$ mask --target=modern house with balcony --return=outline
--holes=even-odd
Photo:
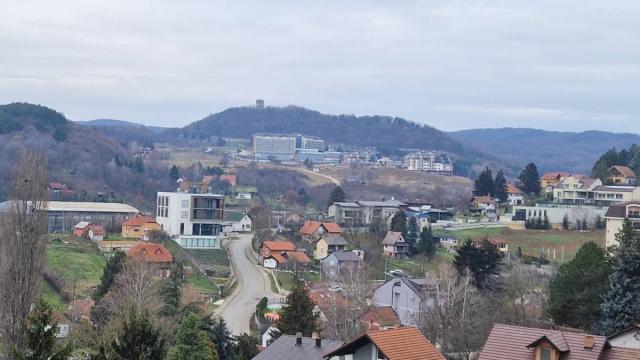
[[[157,203],[156,220],[163,230],[173,237],[183,248],[198,249],[215,249],[220,248],[220,241],[219,237],[224,223],[224,195],[208,193],[204,194],[198,194],[178,192],[159,192],[157,196]]]
[[[583,177],[568,176],[562,179],[558,184],[554,190],[554,202],[559,204],[570,205],[589,205],[608,206],[614,204],[640,200],[640,188],[632,185],[603,185],[602,180]]]
[[[397,200],[391,199],[392,200],[373,201],[337,202],[330,205],[328,211],[328,216],[334,218],[336,223],[345,227],[365,227],[374,224],[379,224],[383,225],[397,212],[403,207],[408,205]]]
[[[640,201],[630,202],[610,206],[605,216],[606,222],[606,247],[609,248],[618,244],[616,237],[616,234],[621,230],[625,219],[629,219],[631,221],[633,229],[640,232]]]

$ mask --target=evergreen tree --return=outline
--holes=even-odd
[[[220,360],[233,360],[235,357],[233,339],[231,332],[227,325],[225,320],[221,317],[217,317],[213,318],[209,316],[203,319],[202,318],[203,329],[207,334],[214,345],[217,353]]]
[[[173,165],[170,170],[169,175],[170,179],[174,182],[176,182],[180,177],[180,173],[176,165]]]
[[[518,186],[525,194],[530,195],[532,194],[539,195],[541,190],[540,183],[540,179],[538,171],[536,165],[533,163],[529,163],[521,172],[518,178]]]
[[[108,259],[107,263],[103,271],[103,275],[101,276],[101,280],[97,287],[92,296],[95,302],[97,302],[108,292],[112,285],[114,281],[116,276],[122,271],[126,256],[124,252],[120,251],[116,251],[112,257]]]
[[[244,333],[236,337],[236,341],[235,352],[236,356],[235,360],[250,360],[254,358],[258,354],[257,345],[259,345],[258,338],[246,333]]]
[[[328,204],[329,206],[334,203],[337,202],[341,202],[345,201],[346,197],[346,196],[343,190],[340,186],[336,186],[331,192],[329,198]]]
[[[626,218],[622,228],[616,236],[619,245],[614,249],[613,271],[609,277],[609,289],[601,305],[602,313],[602,318],[597,327],[598,333],[610,335],[627,328],[640,321],[640,275],[640,237],[634,230],[630,221]]]
[[[583,218],[582,223],[582,229],[584,230],[588,230],[588,227],[586,218]]]
[[[27,320],[27,326],[25,327],[26,349],[19,349],[15,348],[12,350],[13,354],[12,358],[15,360],[64,360],[69,359],[72,351],[70,343],[60,348],[56,347],[56,333],[58,324],[54,321],[51,308],[42,300],[40,300]]]
[[[201,329],[201,322],[195,314],[190,313],[181,322],[176,334],[176,345],[169,350],[167,360],[218,360],[217,352],[215,354],[215,348],[209,348],[209,339],[206,332]]]
[[[581,329],[590,332],[594,323],[600,318],[601,313],[600,302],[608,287],[608,278],[611,271],[605,251],[593,242],[588,242],[582,246],[576,254],[574,259],[567,263],[560,265],[558,273],[550,282],[550,297],[546,308],[547,312],[557,324]]]
[[[567,214],[565,214],[562,221],[562,226],[564,230],[568,230],[570,225],[569,224],[569,219]]]
[[[140,156],[136,156],[134,160],[132,168],[137,172],[142,173],[146,172],[145,171],[144,162]]]
[[[306,192],[304,188],[300,188],[298,192],[298,203],[299,201],[300,205],[304,205],[308,204],[309,200],[309,197]]]
[[[495,193],[495,186],[491,169],[487,166],[486,169],[480,173],[478,177],[475,182],[474,187],[473,194],[477,196],[482,196],[486,195],[493,196]]]
[[[409,244],[413,252],[414,249],[415,251],[416,244],[417,246],[418,232],[418,224],[416,218],[412,216],[413,217],[409,218],[406,238],[405,239]]]
[[[504,203],[508,200],[507,185],[506,178],[505,178],[503,170],[499,170],[495,177],[494,184],[495,189],[494,194],[495,198],[499,199],[499,201]]]
[[[604,227],[604,223],[602,217],[599,215],[596,216],[595,225],[596,229],[603,229]]]
[[[458,249],[454,261],[454,266],[462,277],[468,270],[474,279],[476,286],[480,289],[490,289],[495,288],[500,284],[498,283],[502,258],[497,248],[486,239],[478,246],[473,243],[470,239],[466,239]]]
[[[391,220],[391,231],[398,232],[402,233],[404,238],[406,239],[408,227],[407,226],[407,218],[406,214],[402,209],[394,214]]]
[[[161,310],[162,315],[167,316],[172,316],[180,314],[180,303],[182,292],[182,288],[184,284],[184,269],[182,263],[179,263],[174,265],[169,278],[162,280],[159,291],[161,299],[163,300],[164,304]]]
[[[308,290],[304,286],[303,282],[295,278],[294,281],[293,291],[286,297],[286,305],[283,309],[281,317],[276,326],[282,333],[292,335],[301,332],[305,336],[311,336],[312,332],[319,332],[318,314],[314,313],[315,303],[310,299]]]
[[[166,352],[165,345],[165,340],[162,336],[159,329],[153,325],[149,314],[146,310],[140,314],[131,308],[127,315],[116,332],[115,337],[111,344],[109,353],[116,359],[143,359],[147,360],[164,358]]]
[[[547,230],[551,229],[551,225],[548,217],[545,213],[543,223],[543,229]]]
[[[418,252],[430,258],[434,255],[436,250],[436,245],[432,233],[431,227],[425,227],[421,230],[418,246]]]

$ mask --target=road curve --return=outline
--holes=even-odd
[[[266,272],[255,263],[255,260],[248,255],[251,251],[251,244],[252,234],[239,234],[237,240],[231,240],[229,250],[236,274],[238,280],[238,284],[232,295],[226,298],[224,303],[218,308],[217,313],[223,317],[234,335],[239,335],[250,330],[249,325],[251,317],[255,311],[258,301],[265,296],[271,299],[278,298],[278,294],[271,291],[271,283]]]

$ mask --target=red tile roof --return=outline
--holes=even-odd
[[[610,171],[615,169],[616,170],[623,176],[628,177],[635,177],[636,175],[634,171],[630,168],[627,166],[619,166],[615,165],[617,166],[613,166],[608,170]]]
[[[570,175],[569,173],[563,172],[549,172],[551,173],[546,173],[540,178],[543,180],[558,180],[562,177],[565,177]]]
[[[225,181],[229,182],[232,186],[236,186],[237,184],[237,177],[236,175],[224,174],[222,176],[221,174],[219,180],[221,181]]]
[[[365,345],[369,342],[373,343],[384,355],[389,360],[445,360],[445,358],[429,341],[418,329],[411,327],[404,328],[375,331],[370,332],[355,339],[334,351],[324,355],[325,358],[332,356],[351,354],[357,349]]]
[[[306,264],[311,262],[310,258],[303,252],[299,251],[283,251],[281,252],[272,252],[270,256],[274,258],[279,264],[283,264],[289,262],[290,260],[294,260],[300,263]]]
[[[144,216],[143,214],[138,214],[133,217],[127,220],[122,223],[123,226],[141,226],[147,223],[156,223],[156,222],[155,218],[151,217]]]
[[[524,193],[518,187],[510,183],[507,186],[507,193],[513,194],[517,194]]]
[[[160,244],[148,243],[142,243],[144,244],[139,244],[131,248],[127,253],[127,255],[147,261],[153,263],[171,263],[173,259],[171,254],[164,246]]]
[[[474,202],[479,203],[494,203],[495,201],[489,195],[485,195],[483,196],[474,196]]]
[[[562,352],[560,360],[599,360],[603,359],[614,360],[640,359],[640,350],[614,348],[609,345],[606,337],[573,332],[533,328],[496,324],[492,330],[480,354],[479,360],[535,360],[535,344],[539,341],[545,341],[549,342]]]
[[[337,223],[331,222],[322,222],[310,220],[306,220],[303,226],[300,230],[300,234],[305,235],[313,235],[321,225],[325,228],[328,233],[342,233],[342,229]]]
[[[373,323],[377,324],[382,327],[391,326],[401,326],[401,321],[392,307],[388,306],[389,307],[373,307],[360,316],[360,322]]]
[[[47,186],[52,190],[66,190],[67,188],[68,187],[64,184],[59,182],[52,182]]]
[[[292,243],[288,241],[264,241],[262,245],[268,249],[273,252],[278,251],[294,251],[296,250],[296,246]]]

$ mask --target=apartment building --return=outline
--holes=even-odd
[[[297,149],[311,150],[312,149],[322,152],[326,150],[326,145],[324,140],[318,137],[313,136],[297,135],[296,138],[296,145]]]
[[[397,200],[387,200],[385,201],[367,201],[345,202],[337,202],[331,205],[328,210],[328,216],[334,218],[336,223],[346,227],[359,227],[368,226],[372,224],[380,224],[384,225],[393,215],[399,211],[401,207],[408,205]]]
[[[606,224],[606,247],[609,248],[612,246],[617,245],[616,234],[621,230],[625,219],[629,219],[631,221],[633,229],[640,232],[640,201],[623,203],[610,206],[605,216]]]
[[[216,194],[198,194],[178,192],[158,192],[157,197],[157,205],[156,220],[163,230],[173,237],[183,248],[220,248],[220,234],[225,223],[224,218],[224,195]]]
[[[453,174],[453,164],[451,160],[447,155],[438,153],[434,151],[429,151],[427,152],[416,152],[405,155],[403,162],[403,167],[409,170],[416,171],[420,171],[445,174]]]
[[[554,202],[559,204],[572,205],[592,205],[607,206],[618,203],[640,200],[640,187],[628,185],[603,185],[602,180],[585,177],[572,176],[562,177],[553,191]]]
[[[257,134],[253,136],[253,149],[255,160],[274,160],[283,161],[294,160],[296,149],[296,136],[292,135],[277,135]]]

